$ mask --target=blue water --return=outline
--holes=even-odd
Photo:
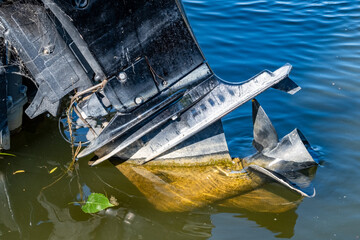
[[[184,213],[166,213],[156,210],[137,189],[132,183],[109,163],[93,168],[87,167],[87,160],[80,160],[73,175],[67,176],[45,190],[41,189],[57,180],[72,159],[69,145],[59,135],[56,122],[39,118],[36,122],[26,123],[22,132],[12,138],[12,151],[17,157],[0,159],[0,168],[5,174],[17,224],[8,233],[0,223],[0,239],[110,239],[274,239],[278,238],[297,239],[360,239],[360,186],[359,182],[360,154],[360,1],[329,1],[317,0],[305,1],[207,0],[183,0],[191,26],[207,60],[216,74],[227,81],[238,82],[246,80],[264,69],[274,70],[289,62],[294,66],[290,77],[303,88],[294,96],[275,90],[268,90],[257,98],[269,116],[281,137],[296,128],[300,128],[316,152],[316,159],[321,164],[313,181],[317,192],[316,198],[306,199],[294,210],[280,214],[260,213],[234,209],[223,209],[212,206]],[[235,157],[245,157],[254,152],[251,142],[252,136],[251,103],[247,103],[224,118],[223,123],[231,155]],[[86,196],[91,192],[100,192],[117,197],[120,205],[107,215],[89,215],[81,212],[79,205],[82,197],[79,193],[79,185]],[[18,170],[26,170],[24,174],[12,174]],[[48,173],[54,167],[59,167],[53,174]]]
[[[198,1],[186,0],[184,4],[194,32],[202,49],[214,72],[224,79],[231,81],[243,81],[263,69],[274,70],[286,63],[290,63],[294,66],[290,77],[302,87],[302,91],[293,96],[274,90],[263,93],[258,99],[270,117],[280,136],[283,136],[294,128],[300,128],[317,152],[322,166],[318,170],[314,183],[318,194],[312,199],[305,199],[296,211],[297,219],[293,229],[282,229],[285,237],[296,239],[359,239],[360,233],[359,225],[360,221],[360,187],[358,183],[360,163],[360,1],[325,1],[321,0],[301,1],[258,1],[254,0]],[[271,239],[279,234],[249,220],[237,217],[232,214],[214,214],[211,218],[215,227],[212,232],[213,239]],[[223,122],[229,145],[232,156],[247,156],[252,150],[251,108],[249,104],[244,106],[225,117]]]

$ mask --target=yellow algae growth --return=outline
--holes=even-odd
[[[218,204],[223,207],[232,207],[264,212],[282,212],[288,210],[297,206],[297,202],[273,192],[269,189],[261,188],[269,181],[257,175],[244,171],[240,160],[223,159],[223,160],[210,161],[206,164],[164,164],[154,163],[141,166],[129,163],[115,165],[144,195],[158,210],[168,212],[179,212],[188,211],[211,204]]]
[[[282,213],[297,207],[300,202],[301,202],[302,198],[301,196],[293,192],[288,190],[284,190],[284,187],[278,184],[270,184],[271,186],[267,185],[270,183],[268,183],[255,190],[224,201],[219,204],[219,206],[225,207],[245,209],[249,211],[256,212]],[[281,192],[274,189],[281,188],[282,190]]]

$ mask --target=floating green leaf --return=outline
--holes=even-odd
[[[96,193],[92,193],[88,198],[86,204],[81,207],[82,211],[86,213],[96,213],[107,208],[115,206],[109,202],[109,199],[102,194]]]

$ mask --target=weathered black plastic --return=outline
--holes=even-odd
[[[130,88],[124,88],[123,84],[111,84],[117,82],[113,81],[107,87],[108,97],[118,111],[131,110],[170,86],[204,62],[202,54],[193,36],[181,7],[181,3],[176,0],[147,1],[143,0],[125,1],[111,0],[107,1],[97,0],[90,0],[88,4],[80,7],[73,5],[74,1],[68,0],[41,0],[28,3],[17,2],[13,4],[0,4],[0,22],[3,26],[1,34],[15,47],[20,57],[38,84],[38,91],[36,96],[26,112],[31,118],[47,111],[53,115],[57,115],[60,101],[67,94],[77,88],[82,89],[91,86],[91,80],[97,81],[117,77],[120,72],[127,69],[134,72],[134,77]],[[140,71],[135,72],[134,65],[142,63]],[[138,101],[134,104],[136,97]],[[139,91],[140,86],[143,90]],[[146,67],[144,63],[146,58]]]
[[[80,89],[90,87],[91,83],[81,65],[77,59],[59,34],[54,24],[47,15],[44,6],[33,4],[26,4],[19,2],[12,4],[0,4],[0,24],[4,26],[2,34],[5,38],[16,50],[25,66],[27,67],[38,86],[38,91],[33,101],[26,111],[27,115],[32,118],[47,111],[53,115],[57,115],[60,100],[67,94],[77,88]]]
[[[193,37],[179,8],[179,2],[175,0],[161,0],[153,1],[143,0],[121,1],[107,0],[109,1],[97,0],[89,0],[89,4],[85,8],[81,9],[74,7],[71,0],[53,0],[72,20],[72,22],[88,45],[91,52],[102,67],[107,77],[114,76],[127,67],[132,65],[139,57],[147,57],[151,66],[157,74],[165,79],[170,84],[179,79],[204,61],[203,57]],[[157,79],[160,83],[163,79]]]
[[[153,77],[145,58],[141,58],[141,59],[137,61],[131,66],[127,68],[121,73],[124,79],[120,79],[117,77],[113,77],[104,88],[104,94],[108,97],[112,104],[118,111],[123,112],[129,112],[140,105],[145,102],[159,93],[157,86],[157,82],[154,81]]]

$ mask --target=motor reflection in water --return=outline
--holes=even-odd
[[[295,166],[287,163],[279,168],[265,151],[244,159],[234,159],[228,158],[212,160],[183,164],[167,164],[165,160],[151,162],[145,165],[135,165],[130,162],[121,163],[114,160],[97,167],[89,168],[86,161],[77,162],[74,172],[66,172],[72,152],[61,139],[53,122],[46,120],[39,121],[27,127],[14,138],[13,152],[18,156],[14,158],[5,157],[0,162],[0,168],[3,172],[0,176],[0,237],[7,239],[12,238],[35,239],[105,239],[209,239],[214,233],[216,215],[224,213],[235,213],[236,219],[231,219],[232,224],[237,224],[237,219],[246,218],[282,237],[292,237],[297,218],[296,209],[303,199],[302,191],[309,187],[316,170],[315,166],[290,175],[283,166]],[[118,206],[92,215],[83,213],[80,206],[92,192],[103,193],[108,197],[113,196],[120,202]],[[255,164],[270,169],[266,174],[248,167]],[[59,170],[49,175],[49,170],[56,166]],[[24,173],[14,175],[15,170],[24,169]],[[241,224],[249,225],[249,221],[242,221]],[[261,138],[257,137],[258,143],[263,143]],[[28,141],[28,139],[38,139],[38,141]],[[65,177],[58,179],[65,172]],[[44,148],[44,144],[50,147]]]
[[[292,236],[297,217],[295,211],[302,198],[299,194],[269,179],[264,179],[252,174],[247,177],[236,162],[219,165],[198,166],[193,168],[181,167],[132,166],[128,163],[116,166],[124,175],[120,174],[118,170],[109,163],[102,167],[90,169],[84,164],[78,166],[78,173],[61,180],[52,187],[42,191],[43,186],[53,182],[48,176],[44,175],[41,183],[31,180],[34,174],[22,175],[28,183],[25,187],[22,182],[15,182],[19,177],[8,174],[8,181],[2,178],[6,184],[12,183],[12,188],[8,189],[7,198],[1,198],[1,211],[0,228],[2,237],[18,237],[30,239],[37,239],[41,238],[56,239],[62,238],[71,239],[97,238],[122,239],[209,239],[216,225],[213,223],[212,216],[226,212],[235,213],[236,218],[246,218],[257,223],[261,227],[265,227],[279,236],[288,237]],[[120,206],[91,215],[81,212],[80,203],[91,192],[102,192],[110,196],[116,196]],[[21,187],[32,190],[24,193],[25,200],[18,195]],[[230,171],[231,163],[234,168]],[[82,191],[78,191],[80,184]],[[7,203],[11,200],[11,206]],[[7,190],[1,189],[2,193]]]
[[[108,209],[97,214],[89,215],[81,212],[79,204],[65,205],[49,192],[38,195],[37,200],[46,211],[48,220],[36,223],[40,226],[45,225],[52,226],[50,235],[54,238],[90,237],[113,239],[207,239],[211,237],[216,226],[212,221],[212,216],[226,212],[235,213],[235,218],[245,218],[255,222],[258,226],[266,228],[281,237],[292,237],[297,218],[296,209],[301,202],[302,196],[271,180],[253,174],[249,176],[241,170],[237,162],[233,163],[228,162],[221,164],[193,167],[136,166],[129,164],[121,164],[116,166],[123,174],[117,174],[116,180],[121,180],[121,186],[120,190],[115,183],[104,171],[99,174],[94,172],[88,172],[81,174],[84,178],[80,180],[84,195],[88,195],[92,192],[105,192],[108,196],[115,195],[119,202],[119,207]],[[111,164],[107,164],[107,172],[111,172],[111,176],[115,177],[116,171]],[[76,189],[74,180],[72,188]],[[231,165],[236,168],[230,170]],[[78,193],[76,198],[80,200]]]
[[[236,219],[246,218],[282,237],[292,237],[297,218],[296,209],[302,199],[301,195],[272,180],[261,177],[255,174],[248,174],[243,171],[238,161],[224,162],[215,165],[209,164],[204,166],[190,167],[186,166],[180,167],[150,166],[136,166],[129,164],[122,164],[115,167],[109,163],[97,168],[88,168],[84,162],[77,166],[77,171],[71,176],[64,178],[51,187],[45,190],[41,188],[55,181],[46,174],[41,176],[41,183],[32,180],[35,175],[39,177],[39,171],[18,176],[10,174],[1,178],[1,210],[0,226],[1,236],[5,238],[9,237],[33,239],[45,238],[52,239],[64,238],[69,239],[82,239],[89,238],[104,239],[207,239],[212,236],[216,223],[213,223],[213,216],[226,212],[235,214]],[[117,207],[108,209],[97,214],[88,215],[81,211],[80,204],[92,192],[101,192],[109,196],[115,196],[119,203]],[[24,178],[22,182],[15,182],[20,176]],[[315,169],[310,173],[310,177],[314,176]],[[22,188],[27,189],[21,196]]]

